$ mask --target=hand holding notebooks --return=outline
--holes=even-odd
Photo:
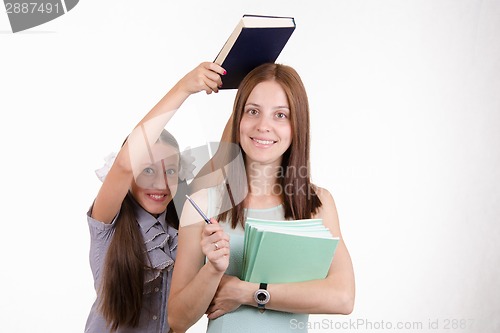
[[[322,223],[321,219],[298,220],[292,221],[272,221],[247,218],[245,226],[243,269],[241,279],[249,282],[280,283],[297,282],[325,278],[330,267],[339,239],[332,236],[330,231]]]

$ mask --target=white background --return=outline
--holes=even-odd
[[[94,173],[108,153],[116,150],[135,124],[181,76],[201,62],[213,60],[242,14],[294,16],[297,28],[278,61],[297,68],[309,93],[312,123],[312,181],[330,190],[336,200],[343,233],[354,263],[357,292],[355,311],[349,316],[312,316],[309,324],[315,327],[311,332],[364,331],[370,321],[373,331],[392,331],[388,325],[406,324],[405,332],[498,332],[500,328],[500,189],[500,2],[491,0],[295,1],[112,1],[82,0],[73,10],[58,19],[25,32],[12,34],[6,13],[0,13],[0,78],[2,219],[0,237],[1,282],[0,287],[0,331],[5,332],[82,332],[95,295],[88,260],[89,237],[85,214],[100,185]],[[218,138],[232,107],[234,91],[223,91],[216,95],[199,94],[188,100],[169,125],[184,146],[196,146]],[[203,332],[204,319],[189,332]]]

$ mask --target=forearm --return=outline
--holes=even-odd
[[[185,101],[191,94],[191,93],[182,86],[181,81],[180,81],[170,89],[162,98],[141,120],[138,124],[137,127],[145,124],[149,125],[152,120],[156,119],[160,119],[155,122],[163,128],[167,124],[170,119],[181,106]]]
[[[351,260],[343,241],[338,247],[328,275],[325,279],[286,284],[271,284],[267,287],[271,295],[270,301],[268,304],[268,308],[282,311],[298,313],[323,314],[347,314],[351,313],[353,308],[355,295],[355,283]]]
[[[337,284],[332,281],[325,279],[295,283],[281,284],[268,284],[267,289],[271,295],[270,299],[265,308],[279,311],[295,313],[322,314],[347,314],[352,312],[354,297],[354,287],[343,284]],[[247,305],[253,306],[257,306],[253,296],[260,284],[255,283],[245,283],[242,292],[242,302]]]
[[[207,62],[201,64],[178,81],[174,86],[153,108],[139,123],[138,127],[149,123],[160,116],[160,121],[155,121],[154,127],[157,127],[157,122],[163,128],[177,110],[190,95],[204,90],[208,94],[214,92],[218,92],[218,86],[222,84],[219,74],[223,74],[223,68],[213,63]]]
[[[271,295],[272,295],[267,307],[273,309],[287,312],[317,314],[348,314],[352,312],[354,300],[354,288],[344,285],[337,285],[326,280],[318,280],[310,281],[288,285],[286,284],[272,284],[267,287]]]
[[[292,283],[280,284],[268,284],[267,289],[270,294],[270,301],[266,304],[266,308],[282,311],[296,313],[323,314],[348,314],[352,312],[355,295],[355,281],[350,256],[343,241],[339,245],[327,277],[323,279]],[[253,294],[258,288],[258,284],[244,283],[245,304],[256,306],[256,302],[253,299]]]
[[[170,293],[168,304],[168,320],[170,325],[175,332],[184,332],[194,324],[204,315],[214,296],[223,273],[216,271],[209,262],[201,268],[191,282],[182,289],[175,293]]]

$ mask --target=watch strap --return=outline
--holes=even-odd
[[[260,283],[259,289],[263,290],[267,290],[267,283]],[[265,308],[265,304],[262,304],[258,303],[258,307],[259,309],[264,310]]]
[[[264,312],[265,310],[265,304],[269,301],[270,297],[270,295],[268,291],[267,290],[267,283],[260,283],[259,288],[256,292],[254,297],[257,302],[257,306],[260,312]],[[259,301],[259,296],[262,294],[264,294],[266,298],[267,299],[261,300],[264,302]]]

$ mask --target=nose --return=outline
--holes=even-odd
[[[271,125],[270,125],[268,117],[264,116],[260,117],[259,121],[257,124],[257,130],[260,132],[269,132],[270,130]]]
[[[164,190],[168,188],[168,182],[167,177],[165,172],[164,172],[157,174],[154,178],[152,184],[152,188],[155,189]]]

